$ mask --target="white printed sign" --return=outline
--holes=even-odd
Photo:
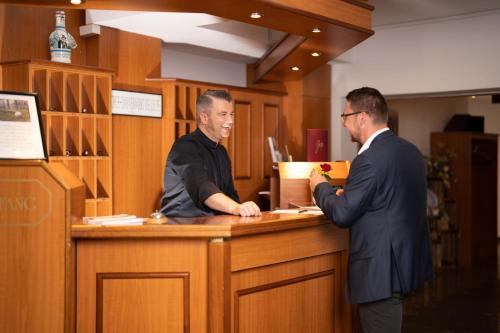
[[[112,90],[112,114],[151,117],[162,118],[162,94],[157,94],[134,92],[119,90]]]

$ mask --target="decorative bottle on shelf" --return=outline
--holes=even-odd
[[[64,11],[56,11],[56,29],[50,34],[49,39],[49,43],[51,58],[52,61],[67,63],[71,63],[71,50],[77,47],[75,40],[70,33],[66,31],[65,26],[65,15]]]

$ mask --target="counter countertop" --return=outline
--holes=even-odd
[[[146,224],[140,225],[108,226],[102,226],[79,224],[72,225],[71,230],[71,234],[72,238],[171,238],[203,238],[232,237],[308,227],[330,223],[323,215],[318,216],[307,214],[277,214],[269,212],[263,212],[262,216],[258,217],[244,217],[228,215],[222,215],[205,217],[187,218],[168,218],[168,224],[158,225],[150,225]]]

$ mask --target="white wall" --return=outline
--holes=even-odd
[[[468,113],[467,106],[468,97],[449,97],[447,98],[434,98],[404,99],[388,100],[389,111],[398,113],[398,129],[399,135],[417,146],[423,155],[430,156],[430,132],[442,132],[446,125],[453,115],[457,113]]]
[[[352,159],[356,151],[356,146],[351,143],[342,128],[339,116],[342,112],[344,97],[350,90],[363,86],[373,86],[386,95],[457,91],[500,87],[500,64],[498,60],[500,55],[500,11],[493,11],[486,14],[479,14],[438,21],[429,21],[425,23],[384,27],[376,30],[376,34],[332,62],[332,147],[331,155],[334,159]]]
[[[390,26],[377,29],[375,35],[332,62],[332,95],[331,152],[332,160],[351,159],[356,155],[356,145],[352,144],[341,123],[340,119],[346,94],[351,90],[363,86],[371,86],[377,88],[385,95],[394,95],[461,91],[500,88],[500,10],[491,12],[407,25]],[[425,152],[425,138],[409,128],[412,123],[423,131],[425,126],[429,126],[429,131],[433,128],[432,117],[428,118],[423,117],[420,125],[416,122],[418,117],[411,116],[400,118],[400,133],[415,141]],[[468,106],[471,114],[485,114],[485,131],[500,133],[500,116],[498,110],[494,114],[481,98]],[[435,120],[440,123],[446,115],[438,115]],[[500,237],[500,213],[498,215],[498,231]],[[497,208],[500,212],[500,194]]]
[[[168,45],[164,44],[162,50],[162,67],[161,71],[162,77],[169,77],[214,83],[237,86],[246,86],[246,64],[217,58],[169,49]]]

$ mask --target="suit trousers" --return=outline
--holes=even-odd
[[[393,297],[373,302],[358,304],[358,309],[359,317],[363,333],[400,333],[402,328],[403,297],[396,293]]]

